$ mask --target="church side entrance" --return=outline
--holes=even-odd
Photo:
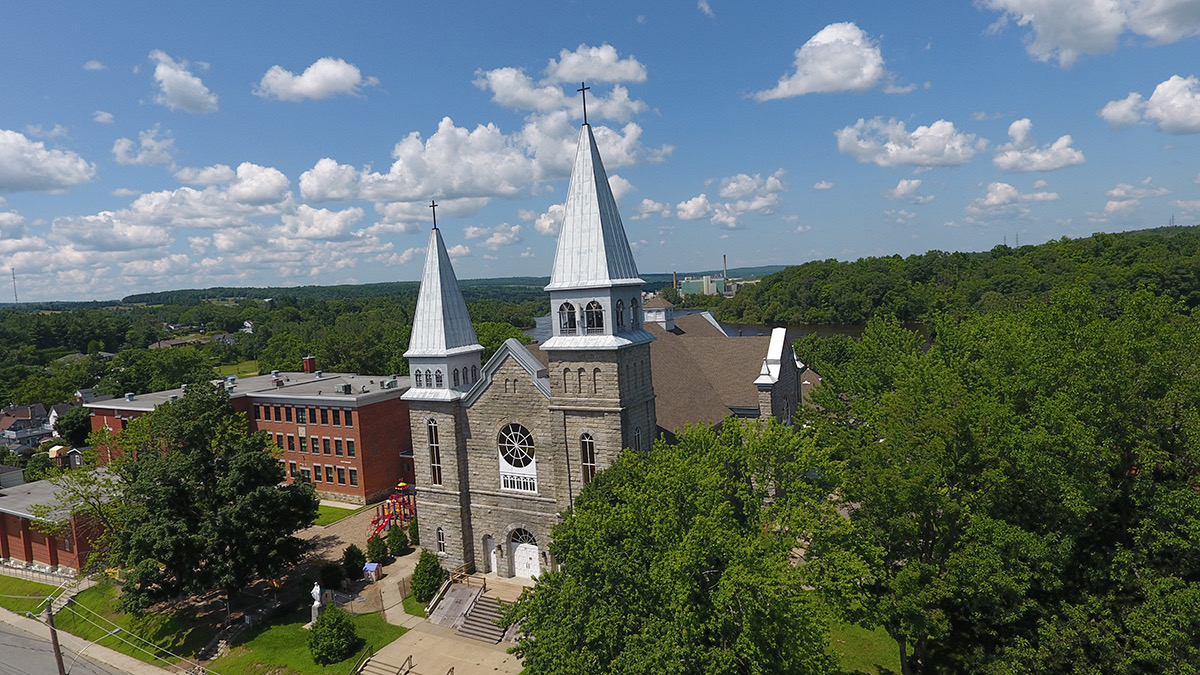
[[[516,529],[511,536],[511,547],[514,577],[530,578],[537,575],[540,571],[537,542],[533,535],[524,529]]]

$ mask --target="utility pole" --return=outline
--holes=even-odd
[[[46,600],[45,617],[50,630],[51,642],[57,666],[58,675],[66,675],[56,629],[54,625],[52,606],[54,598],[50,597]]]

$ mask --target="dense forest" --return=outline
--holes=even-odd
[[[1013,248],[1002,245],[981,253],[930,251],[922,255],[865,258],[850,262],[831,260],[807,262],[768,276],[729,299],[689,297],[684,306],[709,306],[719,320],[732,323],[761,323],[777,325],[861,323],[874,316],[892,315],[903,321],[920,321],[940,312],[957,314],[1006,306],[1032,298],[1046,299],[1054,288],[1081,284],[1100,296],[1145,288],[1183,299],[1189,308],[1200,304],[1200,227],[1172,227],[1061,240]]]

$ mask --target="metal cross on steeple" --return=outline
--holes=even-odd
[[[437,229],[436,218],[436,209],[437,205],[435,201],[431,199],[431,203],[429,207],[433,210],[433,229]]]
[[[576,91],[581,93],[583,102],[583,113],[584,125],[588,124],[587,118],[586,103],[586,91],[590,90],[590,88],[586,86],[584,82],[581,82],[581,87]]]

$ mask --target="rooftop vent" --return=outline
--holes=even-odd
[[[128,392],[124,394],[127,401],[131,401],[135,400],[135,394],[132,392]]]
[[[343,394],[352,394],[352,385],[347,383],[346,384],[342,384],[338,386],[338,391]]]
[[[173,402],[178,400],[179,396],[175,394],[173,394],[169,396],[169,400]]]
[[[280,377],[279,376],[279,371],[277,370],[272,370],[271,373],[272,376],[276,378]]]
[[[319,379],[323,377],[323,371],[319,370],[315,370],[315,376],[318,380]]]

